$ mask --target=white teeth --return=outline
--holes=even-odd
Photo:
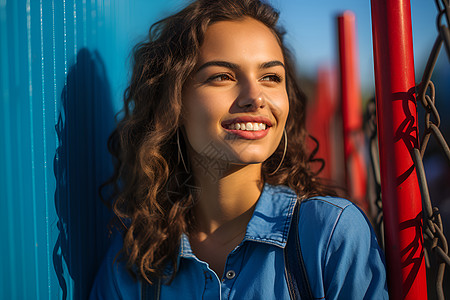
[[[249,122],[245,123],[236,123],[230,124],[228,128],[231,130],[240,130],[255,131],[266,130],[267,127],[266,124],[262,123],[256,123]]]

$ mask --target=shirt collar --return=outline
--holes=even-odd
[[[296,202],[297,196],[293,190],[286,186],[273,186],[266,183],[256,205],[254,213],[247,226],[246,233],[242,242],[249,241],[266,243],[278,246],[284,248],[286,243],[293,212]],[[196,258],[191,248],[187,235],[183,233],[180,242],[180,250],[178,258],[178,266],[180,257],[191,258]]]
[[[296,202],[297,196],[293,190],[285,186],[273,186],[266,183],[257,203],[252,217],[248,224],[245,236],[242,242],[249,241],[254,241],[272,244],[284,248],[286,244],[287,239],[293,212]]]

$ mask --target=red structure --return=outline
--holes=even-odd
[[[413,148],[418,146],[417,114],[416,110],[413,50],[411,24],[411,12],[409,0],[372,0],[372,17],[378,128],[380,153],[383,206],[389,287],[391,299],[427,299],[426,274],[424,261],[421,213],[422,208],[421,199],[415,168],[411,154]]]
[[[336,158],[336,151],[337,147],[333,138],[336,134],[335,129],[336,127],[335,120],[337,108],[336,83],[336,77],[334,68],[321,66],[318,72],[315,98],[312,105],[308,106],[307,121],[307,129],[318,141],[320,146],[316,155],[316,157],[324,159],[325,163],[324,167],[320,175],[324,179],[339,183],[336,179],[339,178],[336,173],[340,170],[342,170],[342,166],[337,166],[338,162]]]
[[[340,92],[342,107],[343,133],[346,177],[347,188],[353,201],[367,212],[368,207],[366,199],[367,185],[367,181],[366,164],[364,158],[364,137],[362,129],[362,116],[360,87],[359,76],[359,64],[358,60],[355,17],[352,11],[347,11],[337,17],[338,25],[339,47],[340,75]]]

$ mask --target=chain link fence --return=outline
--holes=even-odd
[[[443,231],[443,225],[440,213],[438,208],[433,206],[430,197],[427,181],[423,164],[423,158],[431,137],[434,138],[448,163],[450,164],[450,149],[440,129],[441,121],[437,107],[436,109],[435,87],[431,79],[438,57],[444,44],[447,54],[448,59],[450,60],[450,33],[449,29],[450,19],[450,5],[449,0],[434,0],[438,11],[437,20],[437,27],[438,35],[434,44],[427,62],[421,82],[416,88],[417,96],[417,101],[421,103],[422,107],[425,111],[425,118],[424,131],[421,140],[420,149],[414,149],[413,156],[416,168],[422,198],[423,214],[423,230],[425,258],[427,269],[436,271],[433,277],[436,276],[436,294],[438,299],[445,299],[443,287],[443,283],[445,268],[450,266],[450,258],[448,252],[448,243]]]
[[[372,178],[372,184],[371,193],[369,197],[371,218],[373,223],[374,228],[381,246],[384,250],[385,245],[384,236],[383,213],[382,208],[381,185],[381,181],[378,143],[377,126],[376,107],[375,98],[372,98],[367,104],[365,116],[364,127],[365,134],[368,138],[369,150],[369,154],[371,165],[370,169],[372,173],[371,180]]]

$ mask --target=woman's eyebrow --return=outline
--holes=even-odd
[[[216,66],[223,67],[230,69],[239,69],[239,66],[236,64],[230,62],[224,61],[210,61],[205,63],[198,68],[196,72],[198,72],[205,68],[212,66]]]
[[[239,65],[230,62],[224,61],[209,61],[200,66],[196,71],[197,72],[198,72],[205,68],[212,66],[216,66],[223,67],[236,70],[240,69]],[[281,61],[277,60],[272,60],[274,61],[263,62],[265,63],[260,64],[259,68],[261,69],[265,69],[277,66],[281,66],[281,67],[285,68],[284,64]]]
[[[285,68],[284,64],[280,61],[276,60],[273,61],[265,62],[260,65],[260,69],[264,69],[273,67],[278,66],[283,66],[281,67]]]

